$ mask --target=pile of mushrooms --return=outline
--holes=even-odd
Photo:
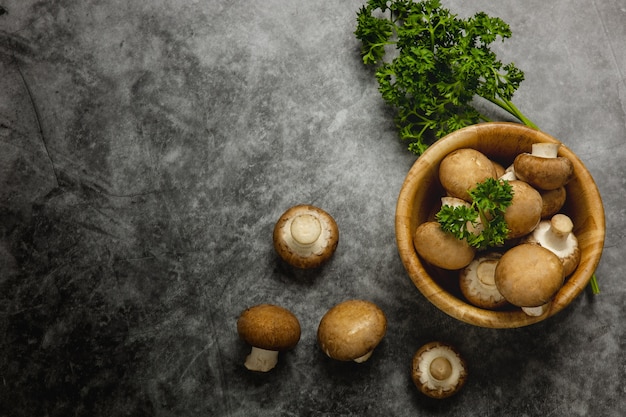
[[[513,199],[503,215],[509,230],[506,243],[501,247],[478,252],[464,240],[459,239],[441,229],[437,221],[428,221],[418,226],[413,239],[415,250],[425,261],[437,267],[458,272],[460,289],[467,301],[480,308],[497,309],[512,305],[520,308],[527,314],[535,316],[549,312],[549,304],[568,276],[574,272],[580,260],[580,252],[572,221],[568,216],[560,212],[566,201],[566,185],[573,177],[573,165],[569,159],[558,155],[559,143],[537,143],[532,145],[531,152],[518,154],[511,165],[506,168],[477,150],[468,148],[453,151],[442,160],[439,169],[439,180],[446,193],[441,199],[443,205],[471,204],[471,198],[468,192],[477,184],[489,178],[497,178],[509,181],[513,191]]]

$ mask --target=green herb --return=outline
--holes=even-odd
[[[503,65],[488,47],[498,38],[504,39],[511,37],[511,30],[504,21],[481,12],[467,19],[461,19],[441,6],[440,0],[431,0],[416,2],[409,0],[369,0],[357,13],[356,37],[362,41],[362,57],[364,64],[377,66],[376,76],[383,99],[397,110],[395,121],[401,138],[409,142],[408,149],[420,156],[433,141],[462,127],[489,120],[472,105],[475,96],[481,97],[499,106],[528,126],[537,127],[521,113],[510,100],[524,78],[524,74],[512,63]]]
[[[489,178],[469,190],[472,202],[470,207],[462,205],[454,207],[444,204],[436,215],[437,220],[443,230],[452,234],[459,239],[464,239],[472,246],[482,250],[492,247],[500,246],[504,243],[509,231],[503,215],[510,205],[513,197],[513,190],[508,181],[499,179]]]
[[[592,275],[589,284],[591,288],[593,294],[596,295],[600,293],[600,290],[595,273],[593,274]]]

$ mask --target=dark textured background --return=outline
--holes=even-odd
[[[626,414],[625,303],[624,267],[626,120],[626,4],[622,1],[444,1],[461,16],[483,10],[510,23],[514,37],[496,46],[503,62],[514,61],[527,75],[514,101],[542,129],[566,143],[583,160],[598,182],[607,215],[607,238],[598,272],[602,293],[594,297],[586,290],[569,308],[543,323],[515,330],[484,330],[454,320],[428,304],[406,276],[395,247],[394,221],[395,199],[414,159],[397,140],[391,113],[383,104],[371,71],[361,64],[353,31],[360,1],[74,0],[0,0],[0,107],[0,416],[393,416],[426,415],[501,416],[622,416]],[[272,226],[284,210],[297,203],[315,204],[333,214],[340,228],[340,244],[333,260],[318,272],[295,272],[277,261],[271,242]],[[318,322],[329,307],[348,298],[366,298],[379,304],[389,319],[388,334],[371,359],[362,365],[327,360],[314,341]],[[302,339],[296,349],[281,355],[278,367],[268,374],[253,374],[242,367],[248,348],[236,335],[236,319],[243,309],[265,301],[289,307],[302,322]],[[456,344],[469,362],[471,375],[464,391],[443,402],[429,401],[415,390],[408,375],[412,355],[420,345],[435,338]]]

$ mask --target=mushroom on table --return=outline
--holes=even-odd
[[[246,358],[245,364],[246,368],[253,371],[268,372],[276,366],[279,352],[295,347],[300,340],[301,330],[300,324],[296,316],[290,311],[280,306],[269,304],[261,304],[248,308],[242,312],[237,322],[237,331],[241,338],[252,347],[251,352]]]
[[[424,394],[432,398],[439,399],[447,398],[458,392],[464,385],[468,374],[466,363],[460,354],[451,344],[435,341],[426,344],[419,348],[413,357],[411,371],[411,377],[416,387]]]
[[[387,326],[387,320],[382,310],[374,303],[364,300],[347,300],[336,305],[327,311],[320,321],[317,334],[319,346],[324,353],[331,358],[342,361],[354,361],[358,363],[364,362],[369,359],[373,352],[385,335]]]
[[[337,225],[333,217],[328,213],[320,208],[310,205],[297,205],[284,212],[275,225],[273,233],[273,241],[275,250],[283,260],[294,267],[306,269],[319,267],[333,255],[337,247],[339,234]]]

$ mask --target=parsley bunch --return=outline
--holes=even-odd
[[[365,65],[376,65],[376,76],[383,99],[397,110],[395,121],[401,138],[409,142],[408,149],[420,156],[433,141],[460,128],[489,119],[477,111],[471,103],[475,96],[480,96],[502,108],[528,126],[537,127],[521,113],[510,100],[524,78],[524,74],[512,63],[503,65],[488,47],[498,38],[504,39],[511,37],[511,30],[504,21],[481,12],[467,19],[461,19],[441,6],[440,0],[429,0],[417,2],[410,0],[369,0],[357,13],[356,37],[362,42],[362,58]],[[392,52],[394,45],[397,52]]]
[[[454,207],[447,205],[443,205],[435,217],[443,230],[452,234],[459,239],[465,239],[469,245],[481,250],[503,245],[509,231],[504,216],[506,208],[510,206],[514,192],[508,181],[488,178],[469,191],[472,201],[471,207],[462,205]],[[480,232],[467,228],[470,224],[475,228],[479,227]]]

